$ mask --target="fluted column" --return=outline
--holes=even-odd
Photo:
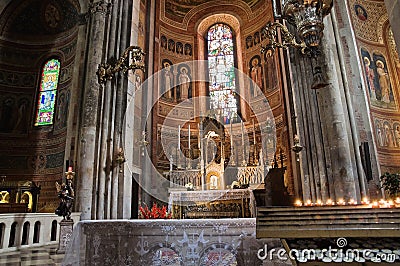
[[[98,65],[102,62],[103,56],[103,43],[105,35],[106,17],[108,12],[109,4],[105,1],[101,0],[91,4],[89,9],[90,17],[89,24],[88,48],[87,56],[88,58],[85,70],[85,78],[82,108],[82,124],[80,134],[81,140],[80,147],[79,170],[78,179],[79,189],[78,202],[82,220],[91,219],[94,215],[92,208],[94,201],[97,171],[94,170],[93,163],[97,158],[96,146],[97,132],[97,123],[99,108],[98,104],[100,93],[102,89],[98,81],[96,73]]]

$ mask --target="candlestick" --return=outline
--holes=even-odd
[[[190,151],[191,140],[191,136],[190,133],[191,135],[190,125],[189,123],[188,130],[188,143],[189,153]]]
[[[178,125],[178,153],[180,150],[180,129],[181,131],[180,125]]]
[[[253,139],[254,145],[256,145],[256,141],[255,126],[255,121],[253,118]]]
[[[242,145],[244,148],[244,126],[243,121],[241,121],[241,125],[242,135]]]

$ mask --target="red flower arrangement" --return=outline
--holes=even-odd
[[[139,209],[142,218],[147,219],[170,219],[172,216],[172,214],[167,212],[167,209],[165,205],[163,205],[160,209],[155,202],[153,205],[151,209],[150,210],[146,204],[145,203],[145,207],[140,206]]]

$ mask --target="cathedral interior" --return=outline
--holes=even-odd
[[[130,245],[141,248],[132,256],[144,265],[280,265],[277,261],[261,264],[245,252],[265,240],[285,248],[324,246],[333,238],[347,237],[350,244],[371,243],[387,250],[389,245],[400,262],[400,56],[400,4],[398,0],[236,0],[1,0],[0,8],[0,265],[3,252],[16,250],[23,245],[55,244],[61,241],[62,223],[58,214],[75,223],[73,243],[88,243],[83,265],[96,265],[99,254],[108,254],[102,247],[105,240],[96,234],[114,221],[131,221],[123,231],[137,232]],[[171,225],[153,229],[161,234],[178,237],[176,230],[184,230],[183,239],[156,250],[144,245],[141,237],[157,239],[144,229],[149,218],[170,218]],[[240,240],[237,248],[224,230],[241,226],[251,240]],[[196,250],[190,248],[189,228],[195,224],[204,231],[197,234]],[[214,227],[228,246],[212,242],[208,227]],[[210,263],[217,252],[224,252],[223,264]],[[165,213],[148,218],[147,208],[153,211],[152,206]],[[315,235],[298,231],[310,221],[314,226],[305,228]],[[313,24],[312,15],[321,17],[323,23]],[[103,265],[122,265],[121,261],[108,261]],[[156,264],[168,257],[171,263]],[[99,221],[99,227],[85,221]],[[365,261],[350,265],[370,265]],[[297,260],[298,265],[307,264]]]

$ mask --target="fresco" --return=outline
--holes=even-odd
[[[371,54],[365,49],[361,47],[361,54],[363,62],[365,79],[367,84],[370,103],[373,106],[382,108],[387,109],[396,109],[391,81],[388,71],[386,59],[383,55],[375,53]]]

